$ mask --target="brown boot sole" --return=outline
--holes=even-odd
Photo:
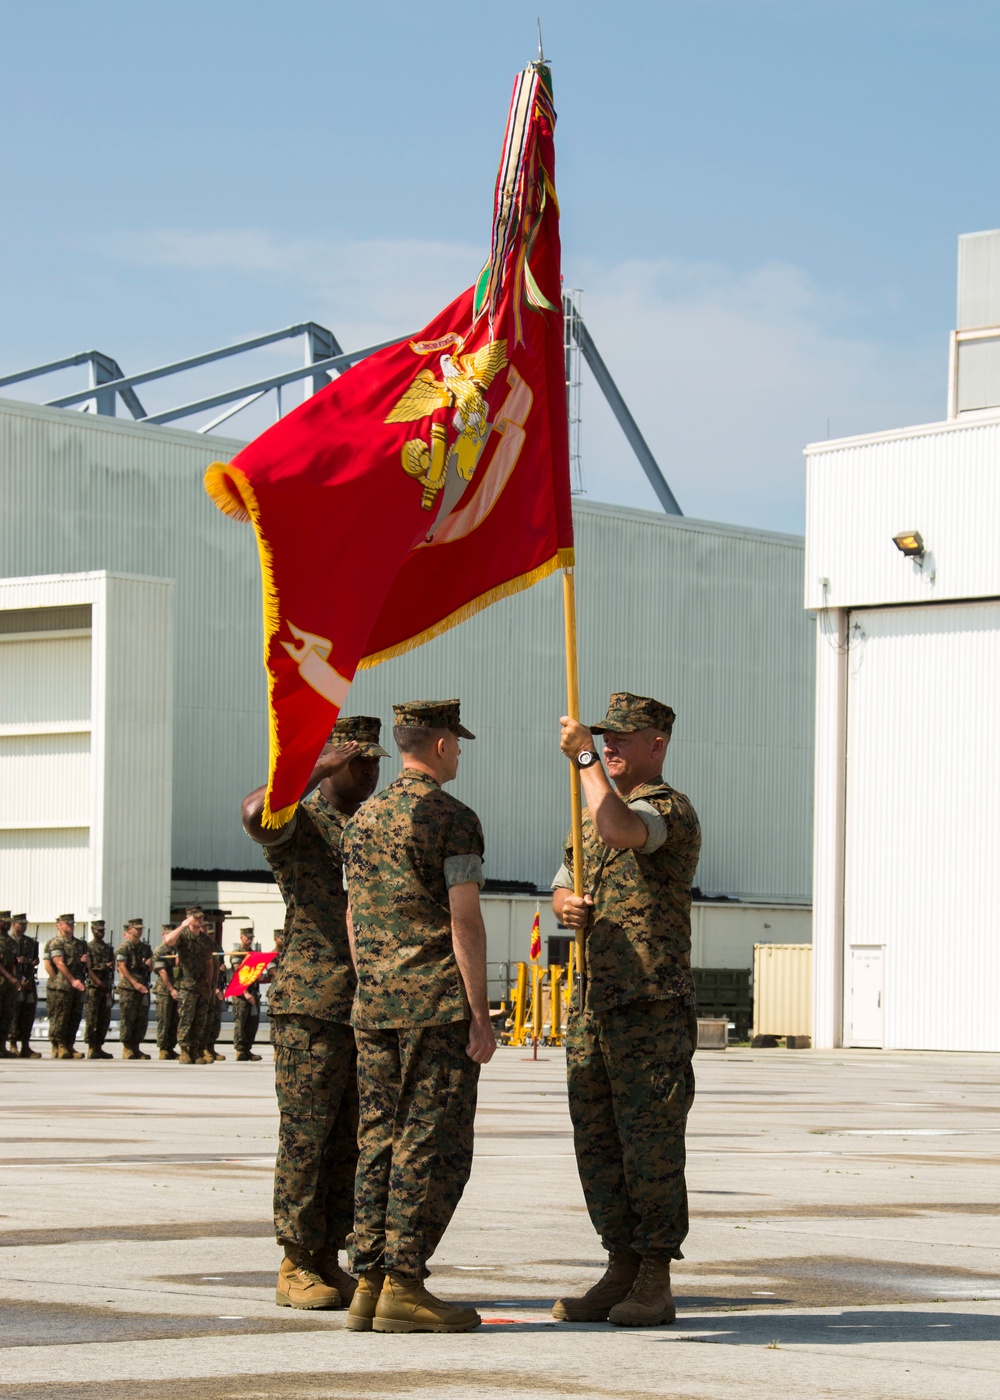
[[[665,1309],[661,1315],[644,1319],[608,1319],[614,1325],[624,1327],[645,1327],[669,1325],[676,1321],[676,1308]]]
[[[351,1313],[349,1312],[345,1320],[346,1329],[362,1332],[373,1331],[373,1318]]]
[[[292,1301],[287,1294],[276,1289],[275,1296],[275,1305],[283,1307],[290,1307],[297,1310],[338,1310],[342,1305],[339,1300],[335,1302],[322,1301],[312,1302],[300,1302]]]
[[[481,1319],[465,1324],[423,1323],[386,1318],[376,1316],[371,1324],[374,1331],[384,1333],[459,1333],[470,1332],[481,1325]]]
[[[558,1300],[552,1308],[552,1315],[556,1320],[574,1323],[606,1322],[608,1318],[610,1307],[600,1308],[572,1308],[567,1306],[564,1300]]]

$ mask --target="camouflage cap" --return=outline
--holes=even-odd
[[[99,929],[105,929],[106,925],[106,921],[102,919],[96,919],[91,921],[90,926],[92,930]]]
[[[333,747],[340,747],[352,741],[357,742],[361,748],[362,755],[366,757],[389,757],[389,753],[379,744],[381,721],[378,717],[367,716],[338,717],[328,741]]]
[[[26,913],[17,913],[10,916],[13,923],[28,923],[28,917]],[[0,914],[0,918],[7,917]]]
[[[240,935],[247,934],[253,936],[255,930],[251,927],[240,928],[239,933]]]
[[[75,916],[73,913],[67,913],[63,914],[56,915],[56,923],[76,923]]]
[[[172,931],[174,926],[170,923],[162,923],[161,926],[161,932],[167,932]]]
[[[142,917],[136,917],[129,920],[128,922],[129,926],[142,927],[144,922]]]
[[[11,921],[12,918],[10,910],[5,910],[0,912],[0,921]]]
[[[607,731],[618,733],[634,732],[650,728],[659,730],[669,735],[676,716],[671,707],[659,701],[627,692],[616,692],[610,696],[606,718],[590,728],[594,734],[602,734]]]
[[[452,699],[444,701],[413,701],[394,705],[394,721],[397,726],[411,728],[439,728],[448,729],[462,738],[474,739],[475,735],[460,723],[460,699]]]

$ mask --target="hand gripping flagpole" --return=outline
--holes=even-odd
[[[563,585],[567,688],[567,711],[570,719],[579,720],[579,684],[574,571],[572,567],[563,569]],[[584,892],[584,876],[582,842],[582,797],[580,772],[575,762],[571,762],[570,775],[574,895],[582,899]],[[580,1012],[584,1008],[586,996],[585,930],[581,927],[575,930],[576,960],[580,978]]]

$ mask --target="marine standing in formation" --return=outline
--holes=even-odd
[[[482,879],[483,833],[475,812],[442,790],[457,775],[461,738],[474,738],[461,724],[458,700],[395,705],[394,736],[404,761],[401,776],[361,807],[344,833],[344,855],[358,983],[354,1012],[360,1097],[359,1154],[350,1257],[360,1277],[346,1324],[353,1330],[465,1332],[482,1321],[474,1308],[439,1300],[426,1289],[427,1264],[454,1213],[471,1170],[478,1076],[496,1049],[487,996],[485,932],[479,902]]]
[[[88,1049],[88,1059],[112,1059],[112,1054],[102,1049],[110,1026],[114,989],[115,956],[110,944],[105,941],[105,920],[93,920],[90,925],[91,939],[87,945],[88,961],[84,1036]]]
[[[181,1049],[178,1062],[182,1064],[214,1064],[215,1054],[209,1050],[207,1037],[210,1002],[215,1000],[216,984],[215,940],[205,929],[202,906],[191,906],[186,911],[185,918],[179,926],[163,935],[162,942],[169,951],[177,951],[177,967],[174,982],[179,994],[178,1013],[178,1038]]]
[[[174,1060],[178,1058],[176,1051],[178,1024],[178,993],[174,983],[176,956],[162,941],[163,935],[171,931],[171,924],[163,924],[161,928],[161,941],[155,950],[153,965],[156,1014],[156,1038],[160,1060]]]
[[[17,975],[17,961],[16,944],[10,933],[12,922],[10,910],[0,912],[0,1058],[8,1057],[7,1043],[14,1020],[19,986],[19,979]]]
[[[245,988],[241,994],[232,998],[232,1006],[234,1026],[233,1042],[236,1061],[260,1061],[261,1056],[252,1052],[259,1028],[260,1014],[260,977]],[[230,955],[233,971],[237,972],[248,954],[261,951],[260,946],[254,939],[254,928],[244,928],[239,931],[240,945]]]
[[[16,975],[19,983],[13,1021],[8,1033],[10,1054],[17,1054],[22,1058],[40,1058],[39,1053],[31,1049],[30,1042],[38,1002],[37,985],[37,971],[39,960],[39,943],[27,933],[28,922],[26,913],[12,915],[12,927],[9,933],[15,944],[16,962]],[[0,922],[6,917],[0,913]]]
[[[670,1286],[670,1261],[678,1258],[689,1226],[685,1174],[685,1126],[694,1095],[692,1060],[697,1031],[690,959],[691,887],[701,847],[700,823],[689,799],[666,784],[661,771],[675,716],[669,705],[624,691],[611,696],[606,718],[589,730],[573,719],[562,719],[561,750],[579,766],[586,803],[583,853],[586,895],[575,897],[570,843],[555,881],[554,910],[563,925],[586,929],[586,1003],[571,1015],[567,1043],[568,1090],[577,1161],[589,1213],[610,1259],[604,1276],[582,1297],[559,1299],[552,1312],[560,1320],[646,1326],[672,1322],[676,1316]],[[593,748],[592,734],[603,734],[606,772]]]
[[[339,1254],[352,1227],[358,1122],[357,1067],[351,1012],[356,982],[347,933],[347,900],[343,885],[342,835],[346,822],[378,785],[381,722],[373,717],[340,718],[315,766],[292,821],[278,829],[262,826],[265,787],[244,799],[242,815],[246,833],[261,846],[287,906],[279,960],[273,966],[268,1003],[275,1060],[275,1083],[280,1115],[273,1198],[275,1235],[284,1252],[276,1289],[276,1304],[298,1308],[337,1308],[350,1301],[357,1283],[339,1264]]]
[[[226,971],[223,951],[217,947],[213,951],[213,986],[209,997],[206,1021],[206,1054],[214,1061],[224,1061],[226,1057],[215,1048],[221,1033],[222,1018],[225,1001],[224,993],[229,980]]]
[[[83,1053],[75,1049],[75,1040],[83,1014],[86,986],[84,979],[87,973],[87,944],[74,935],[75,917],[72,913],[57,916],[57,933],[48,943],[45,950],[46,970],[49,974],[46,992],[52,1058],[83,1059]]]
[[[148,1028],[150,1004],[150,978],[153,959],[152,948],[142,939],[144,921],[140,918],[130,920],[124,929],[122,942],[117,951],[117,964],[119,975],[118,993],[120,1013],[120,1037],[123,1060],[147,1060],[151,1057],[142,1051],[141,1046]]]

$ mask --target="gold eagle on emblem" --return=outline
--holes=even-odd
[[[386,424],[416,422],[442,408],[455,407],[453,425],[459,435],[450,450],[446,450],[446,434],[443,424],[431,424],[431,440],[413,439],[404,444],[401,455],[404,472],[423,483],[422,508],[430,511],[444,485],[449,467],[454,465],[457,476],[464,482],[471,480],[489,430],[484,392],[507,363],[507,341],[498,339],[473,353],[455,356],[449,353],[440,355],[441,379],[428,369],[422,370],[385,419]]]

